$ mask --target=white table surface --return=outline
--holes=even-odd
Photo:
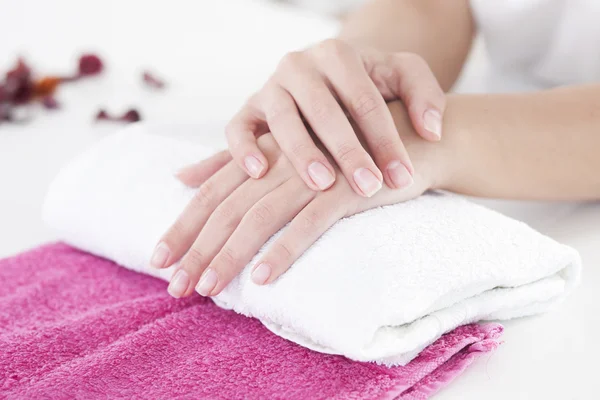
[[[145,120],[154,124],[202,124],[225,121],[254,89],[258,88],[285,52],[332,35],[337,28],[334,22],[249,0],[152,1],[0,0],[0,71],[4,71],[20,53],[35,67],[46,73],[71,71],[80,51],[99,51],[109,66],[104,76],[59,89],[58,97],[64,108],[54,112],[33,108],[34,119],[26,125],[0,125],[0,257],[11,255],[53,239],[53,235],[41,224],[40,209],[47,186],[62,164],[91,143],[115,131],[119,126],[109,124],[95,125],[90,121],[100,105],[116,112],[131,105],[139,108]],[[596,357],[600,356],[600,238],[600,204],[544,204],[485,201],[487,205],[527,222],[541,231],[578,249],[584,261],[583,283],[565,303],[546,315],[505,322],[504,344],[494,353],[481,358],[449,387],[437,396],[441,399],[589,399],[598,397],[600,381],[594,372]],[[167,80],[170,86],[166,92],[153,92],[140,85],[140,71],[148,67]],[[476,56],[461,86],[468,88],[481,77],[480,61]],[[199,140],[223,141],[218,128],[208,132],[198,130]]]

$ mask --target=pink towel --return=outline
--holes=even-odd
[[[478,356],[497,347],[502,328],[496,324],[463,326],[444,336],[425,350],[407,366],[390,368],[310,351],[272,334],[257,321],[216,307],[210,300],[196,296],[182,300],[171,299],[165,291],[165,282],[121,268],[111,262],[60,244],[52,244],[0,261],[0,398],[7,399],[131,398],[290,399],[421,399],[432,395],[458,375]]]

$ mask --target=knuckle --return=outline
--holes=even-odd
[[[288,102],[276,101],[271,104],[271,106],[267,109],[266,116],[267,120],[272,124],[276,124],[279,122],[284,123],[288,120],[297,112],[295,107],[292,107]]]
[[[274,250],[280,260],[285,263],[290,261],[293,260],[293,253],[289,245],[284,242],[279,241],[281,242],[278,242]]]
[[[294,70],[298,68],[303,62],[304,54],[299,51],[294,51],[288,53],[284,55],[278,65],[277,70],[281,72],[290,70]]]
[[[395,61],[408,67],[415,68],[429,68],[427,63],[422,57],[415,53],[409,52],[401,52],[394,55]]]
[[[213,204],[214,194],[213,184],[208,181],[202,184],[198,189],[195,194],[193,198],[196,204],[202,207],[209,207]]]
[[[202,265],[204,258],[203,254],[195,247],[193,245],[188,251],[185,258],[186,261],[185,264],[188,267],[194,268],[197,267],[202,266]]]
[[[300,230],[303,234],[315,230],[320,224],[323,218],[319,213],[313,210],[307,211],[302,214],[299,226]]]
[[[365,92],[356,97],[357,98],[351,102],[351,108],[355,118],[360,119],[365,119],[375,111],[379,109],[380,105],[379,99],[372,93]]]
[[[289,151],[292,156],[297,159],[303,159],[308,158],[308,156],[311,152],[312,148],[313,147],[303,142],[296,142],[292,144],[291,143],[290,149]]]
[[[360,151],[357,146],[346,143],[341,143],[335,151],[335,157],[338,162],[345,165],[349,165],[354,164],[358,157]]]
[[[252,209],[250,213],[252,221],[258,226],[262,226],[262,225],[270,222],[272,218],[273,212],[272,207],[264,202],[258,202]]]
[[[393,139],[389,137],[385,136],[380,136],[373,141],[373,153],[389,153],[394,152],[397,146],[397,142]]]
[[[184,224],[181,219],[177,219],[171,226],[169,230],[162,240],[168,244],[181,238],[185,236],[187,230]]]
[[[220,253],[220,256],[223,262],[227,264],[233,265],[237,265],[239,260],[239,258],[237,254],[229,247],[223,247]]]
[[[348,45],[344,42],[338,39],[328,39],[321,42],[315,46],[315,51],[318,56],[324,58],[339,58],[348,50]]]

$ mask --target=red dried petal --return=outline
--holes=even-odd
[[[61,83],[62,79],[58,77],[48,76],[50,77],[45,77],[35,82],[34,87],[34,95],[38,96],[43,97],[51,96],[55,91],[58,85]]]
[[[83,76],[87,76],[99,74],[103,69],[103,64],[100,58],[93,54],[85,54],[80,57],[79,62],[79,75]]]
[[[54,97],[50,96],[45,96],[47,97],[42,98],[42,102],[43,106],[47,109],[56,109],[60,107],[60,105],[56,99]]]
[[[125,113],[121,118],[124,122],[128,122],[130,123],[137,122],[141,120],[141,116],[139,112],[135,109],[131,109]]]
[[[108,115],[106,111],[102,109],[100,109],[96,115],[95,119],[98,120],[107,120],[111,119]]]
[[[0,122],[5,121],[10,121],[11,119],[11,114],[12,106],[8,103],[0,103]]]
[[[142,77],[144,83],[149,86],[155,88],[159,89],[163,89],[166,85],[164,81],[158,78],[154,75],[147,71],[144,71]]]
[[[120,116],[116,116],[108,114],[105,110],[101,109],[97,114],[95,118],[96,121],[104,120],[109,121],[115,121],[129,123],[137,122],[141,120],[141,117],[138,111],[134,109],[129,110],[124,114]]]
[[[23,59],[19,58],[15,67],[7,72],[4,86],[5,94],[12,103],[19,104],[23,104],[29,102],[33,96],[33,83],[31,80],[31,70],[24,61]]]

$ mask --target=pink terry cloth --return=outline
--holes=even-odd
[[[82,252],[63,244],[50,244],[0,261],[0,399],[142,398],[165,399],[423,399],[432,395],[458,375],[477,357],[497,347],[502,327],[496,324],[463,326],[445,335],[426,349],[407,366],[390,368],[369,363],[354,362],[342,357],[318,353],[294,344],[271,333],[259,321],[218,308],[210,300],[198,296],[177,300],[168,295],[163,281],[127,270],[107,260]]]

